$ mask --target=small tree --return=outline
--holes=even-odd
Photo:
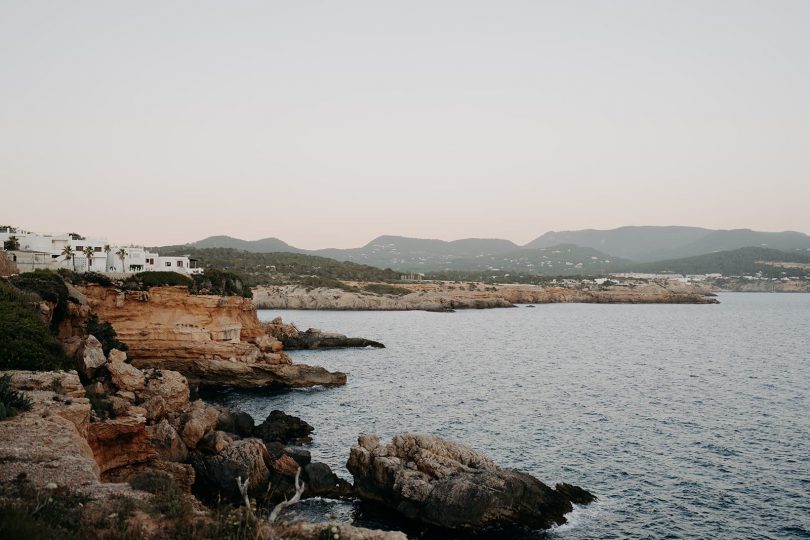
[[[83,252],[87,259],[87,271],[91,270],[92,261],[92,257],[94,253],[94,248],[90,246],[86,246],[83,251]]]
[[[70,245],[66,245],[63,249],[61,254],[65,257],[65,260],[72,260],[73,262],[73,271],[75,272],[76,268],[75,267],[75,260],[73,251]]]
[[[112,348],[124,351],[128,350],[128,346],[117,339],[117,334],[110,322],[100,322],[96,314],[90,316],[85,324],[85,330],[88,335],[92,335],[97,338],[102,345],[103,352],[106,356]]]
[[[116,251],[116,255],[120,258],[122,265],[122,272],[126,272],[125,265],[125,258],[126,258],[128,254],[126,250],[124,248],[120,248],[120,249]]]
[[[15,251],[20,249],[20,245],[19,240],[16,236],[13,235],[8,238],[8,240],[4,242],[4,249],[10,251]]]

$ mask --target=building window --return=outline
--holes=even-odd
[[[83,251],[83,246],[79,245],[77,245],[74,251],[78,251],[79,252]]]
[[[102,251],[102,248],[100,247],[94,247],[94,252],[98,252],[97,253]]]
[[[165,261],[165,266],[168,267],[170,267],[171,266],[171,262],[167,261],[166,263]]]
[[[183,267],[183,262],[182,260],[178,260],[177,262],[177,266],[179,267]]]

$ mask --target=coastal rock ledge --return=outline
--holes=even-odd
[[[569,493],[576,492],[575,502],[583,504],[595,500],[593,495],[584,490],[565,484],[553,489],[532,476],[515,470],[500,468],[486,456],[458,443],[427,435],[404,434],[393,437],[390,445],[381,445],[377,435],[362,436],[351,450],[347,467],[354,477],[355,493],[359,498],[382,504],[395,510],[407,518],[429,525],[449,529],[475,529],[496,525],[518,525],[536,529],[552,527],[566,523],[565,514],[573,509]]]

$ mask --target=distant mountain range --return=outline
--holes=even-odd
[[[523,246],[501,239],[468,239],[449,241],[391,236],[380,236],[360,248],[307,250],[296,248],[277,238],[248,241],[227,236],[214,236],[187,245],[196,248],[228,248],[257,253],[283,252],[313,255],[401,271],[417,271],[421,272],[497,270],[544,274],[600,273],[669,267],[676,272],[674,260],[752,247],[801,254],[810,254],[810,236],[797,232],[761,232],[748,229],[716,230],[694,227],[629,226],[610,230],[587,230],[548,232]],[[700,260],[687,263],[690,268],[693,264],[703,267]],[[653,265],[641,264],[661,261]]]

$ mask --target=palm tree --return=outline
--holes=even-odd
[[[16,251],[20,249],[20,244],[18,238],[12,234],[4,244],[4,249],[11,251]]]
[[[67,260],[73,260],[73,270],[75,273],[75,258],[73,252],[73,251],[70,245],[66,245],[63,249],[61,253],[65,258]]]
[[[122,265],[122,272],[126,272],[125,265],[125,258],[128,254],[124,248],[120,248],[115,254],[121,259]]]
[[[111,247],[108,243],[104,247],[104,251],[108,256],[111,251]],[[108,272],[110,270],[109,265],[105,259],[105,268]]]
[[[94,248],[90,246],[86,246],[83,251],[85,255],[87,258],[87,271],[90,271],[92,263],[92,257],[94,253]]]

